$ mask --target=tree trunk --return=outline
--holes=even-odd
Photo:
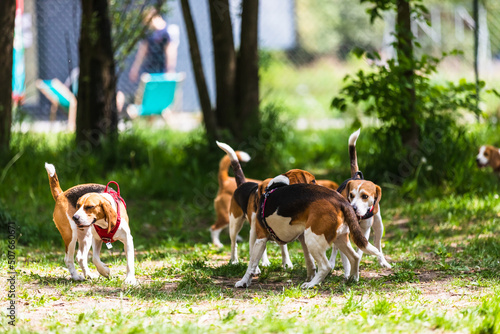
[[[213,45],[216,85],[216,117],[218,124],[221,128],[231,129],[235,128],[234,124],[238,121],[235,112],[235,87],[236,55],[234,47],[233,34],[228,0],[209,0]]]
[[[236,83],[235,81],[236,91],[236,110],[239,121],[236,128],[236,133],[240,135],[240,139],[246,137],[259,127],[259,81],[258,30],[258,18],[259,0],[243,0],[242,9],[241,36],[241,42],[237,62]]]
[[[218,139],[217,130],[217,124],[215,112],[212,108],[202,64],[198,41],[194,24],[188,0],[181,0],[181,4],[189,42],[191,59],[196,82],[199,99],[204,119],[204,123],[208,139],[212,142],[214,139]]]
[[[411,12],[409,0],[397,0],[397,13],[396,32],[398,44],[397,51],[399,65],[406,68],[402,78],[407,83],[403,89],[402,95],[407,103],[404,104],[402,114],[406,117],[407,124],[401,134],[403,142],[406,146],[412,149],[417,149],[419,142],[419,128],[416,119],[416,98],[414,76],[414,57],[412,40],[411,21]]]
[[[79,145],[88,143],[92,146],[98,146],[103,138],[115,139],[117,134],[116,79],[112,45],[111,32],[107,0],[82,0],[82,22],[79,48],[80,56],[80,70],[78,100],[76,141]]]
[[[9,150],[12,119],[12,83],[13,61],[14,28],[16,5],[16,0],[2,0],[0,3],[0,69],[1,76],[0,85],[0,158]]]

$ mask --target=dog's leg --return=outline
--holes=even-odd
[[[251,257],[253,247],[257,238],[257,233],[255,227],[254,222],[252,222],[249,236],[249,253]],[[253,273],[254,275],[258,275],[262,272],[261,271],[258,264]],[[266,250],[264,250],[263,257],[266,256]]]
[[[65,229],[61,229],[57,223],[56,224],[63,237],[65,244],[65,263],[70,273],[72,279],[78,281],[84,280],[84,277],[79,274],[76,270],[74,262],[76,242],[78,241],[77,229],[76,225],[66,212],[62,213],[59,211],[55,210],[54,215],[54,222],[58,222],[56,221],[56,214],[60,220],[67,219],[71,230]]]
[[[362,220],[360,221],[359,225],[364,236],[368,241],[369,239],[371,228],[373,222],[373,218],[368,218],[370,219]],[[361,249],[358,249],[357,253],[360,259],[361,260],[363,252]]]
[[[249,287],[251,283],[252,275],[255,271],[260,260],[266,248],[267,238],[263,238],[261,239],[257,239],[253,245],[248,268],[243,278],[235,284],[235,287]]]
[[[221,242],[219,237],[221,232],[224,229],[222,228],[217,228],[219,229],[215,229],[211,230],[211,235],[212,241],[215,246],[219,248],[223,247],[223,245]]]
[[[388,263],[383,255],[383,253],[381,243],[381,239],[383,235],[384,229],[384,228],[380,211],[373,217],[373,225],[372,225],[374,233],[374,246],[378,249],[382,256],[379,260],[379,264],[383,267],[389,268],[389,269],[393,267]]]
[[[303,249],[304,256],[307,272],[307,281],[311,281],[313,278],[315,274],[315,267],[314,260],[311,255],[306,244],[304,234],[303,234],[298,237]]]
[[[325,253],[330,246],[324,236],[313,233],[309,227],[304,233],[305,242],[309,251],[316,262],[318,267],[317,273],[310,282],[303,283],[301,288],[310,288],[322,282],[331,270],[332,268]]]
[[[84,231],[77,231],[79,243],[79,247],[76,258],[83,272],[84,277],[94,279],[99,276],[91,272],[88,266],[88,255],[92,242],[93,237],[90,228],[88,228]]]
[[[137,284],[137,282],[135,277],[134,256],[134,247],[133,238],[129,230],[127,233],[126,239],[124,243],[124,247],[127,263],[127,272],[126,277],[124,283],[133,285]]]
[[[242,228],[245,219],[245,215],[243,215],[239,217],[234,217],[233,214],[230,214],[229,221],[229,228],[231,243],[231,258],[230,263],[235,264],[239,262],[237,250],[237,237]]]
[[[337,253],[338,255],[338,249],[334,243],[332,246],[332,250],[331,255],[329,261],[332,268],[335,268]]]
[[[77,235],[76,231],[73,231],[73,235],[71,241],[68,246],[65,255],[65,263],[70,273],[73,280],[80,281],[84,280],[84,277],[77,273],[74,262],[76,244],[77,240]]]
[[[110,273],[110,269],[100,260],[100,253],[103,242],[101,239],[97,239],[93,238],[92,245],[93,253],[92,260],[98,271],[101,275],[107,278],[108,278]]]
[[[355,252],[350,243],[349,238],[349,234],[338,235],[335,241],[335,243],[341,252],[344,269],[345,278],[347,279],[352,278],[356,281],[360,280],[359,279],[359,267],[360,259],[359,255]]]
[[[282,256],[282,265],[285,270],[289,269],[293,269],[293,265],[290,258],[288,250],[286,243],[285,245],[280,245]]]

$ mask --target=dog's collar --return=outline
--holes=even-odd
[[[338,187],[337,192],[342,193],[342,192],[346,187],[348,182],[352,180],[364,180],[364,177],[362,172],[361,171],[357,171],[352,178],[347,179]]]
[[[282,241],[268,224],[265,218],[265,207],[267,199],[271,193],[272,193],[278,188],[276,187],[270,190],[266,189],[266,191],[263,196],[264,196],[261,206],[261,219],[257,219],[261,224],[268,232],[274,240],[278,243],[283,245],[287,243],[283,241]]]
[[[116,225],[112,230],[108,232],[108,228],[102,228],[95,224],[93,225],[96,231],[99,236],[106,244],[116,242],[113,238],[119,227],[121,222],[121,218],[119,201],[123,202],[123,204],[126,209],[126,204],[124,200],[120,195],[120,191],[118,183],[114,181],[110,181],[106,186],[104,192],[110,195],[116,203],[117,219]],[[112,183],[117,186],[117,191],[116,191],[108,186]],[[108,220],[108,227],[110,223]]]
[[[360,220],[363,220],[371,218],[374,214],[374,206],[373,204],[371,208],[364,216],[360,217]],[[376,202],[376,199],[375,200]]]

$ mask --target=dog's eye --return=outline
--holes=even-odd
[[[85,206],[85,209],[88,210],[92,209],[96,206],[92,206],[88,205],[90,206]]]
[[[362,199],[366,199],[364,200],[368,199],[368,195],[364,194],[363,196],[362,194]]]
[[[484,153],[484,156],[487,157],[488,155],[488,153]]]
[[[80,204],[77,204],[76,208],[78,209],[82,206]]]
[[[352,200],[354,198],[354,194],[350,193],[352,194],[349,194],[349,196]]]

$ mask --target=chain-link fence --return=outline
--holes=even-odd
[[[387,14],[383,19],[370,23],[366,5],[355,1],[333,0],[266,0],[260,2],[259,43],[262,50],[273,51],[262,57],[263,64],[271,62],[280,64],[275,76],[284,83],[297,83],[289,95],[307,89],[312,109],[318,102],[325,108],[325,99],[333,97],[333,92],[321,91],[323,87],[308,87],[306,78],[295,78],[302,68],[310,68],[326,59],[335,65],[328,67],[319,67],[319,72],[328,69],[341,78],[349,69],[337,65],[349,60],[350,51],[354,48],[380,51],[385,58],[392,55],[390,45],[394,28],[394,15]],[[48,80],[56,78],[71,89],[78,66],[78,45],[81,16],[80,0],[24,0],[24,14],[22,19],[26,85],[24,103],[24,110],[35,119],[47,119],[52,105],[37,87],[37,79]],[[472,5],[470,1],[460,4],[455,1],[429,6],[430,11],[427,18],[431,25],[423,21],[414,20],[413,28],[423,51],[436,55],[457,48],[465,53],[454,60],[451,70],[460,74],[461,70],[471,76],[473,67],[473,32]],[[167,5],[169,9],[166,18],[170,34],[178,43],[176,71],[187,73],[182,86],[180,100],[176,101],[175,109],[183,111],[197,111],[199,107],[194,78],[192,73],[188,42],[179,1],[170,1]],[[479,9],[479,54],[481,74],[486,79],[495,74],[494,68],[500,57],[500,2],[489,1]],[[213,99],[215,81],[213,68],[209,10],[207,0],[191,0],[191,4],[210,93]],[[138,84],[129,79],[130,67],[135,56],[135,48],[128,56],[122,57],[117,66],[118,75],[117,89],[123,92],[128,102],[133,100]],[[235,44],[239,45],[240,19],[239,12],[241,8],[239,0],[232,0],[230,8],[232,14]],[[272,91],[273,79],[263,74],[263,99],[274,97]],[[316,90],[325,98],[315,98]],[[325,74],[311,71],[309,76]],[[143,5],[144,1],[136,1],[135,5]],[[57,112],[60,118],[65,117],[63,112]],[[134,6],[134,0],[127,1]]]

